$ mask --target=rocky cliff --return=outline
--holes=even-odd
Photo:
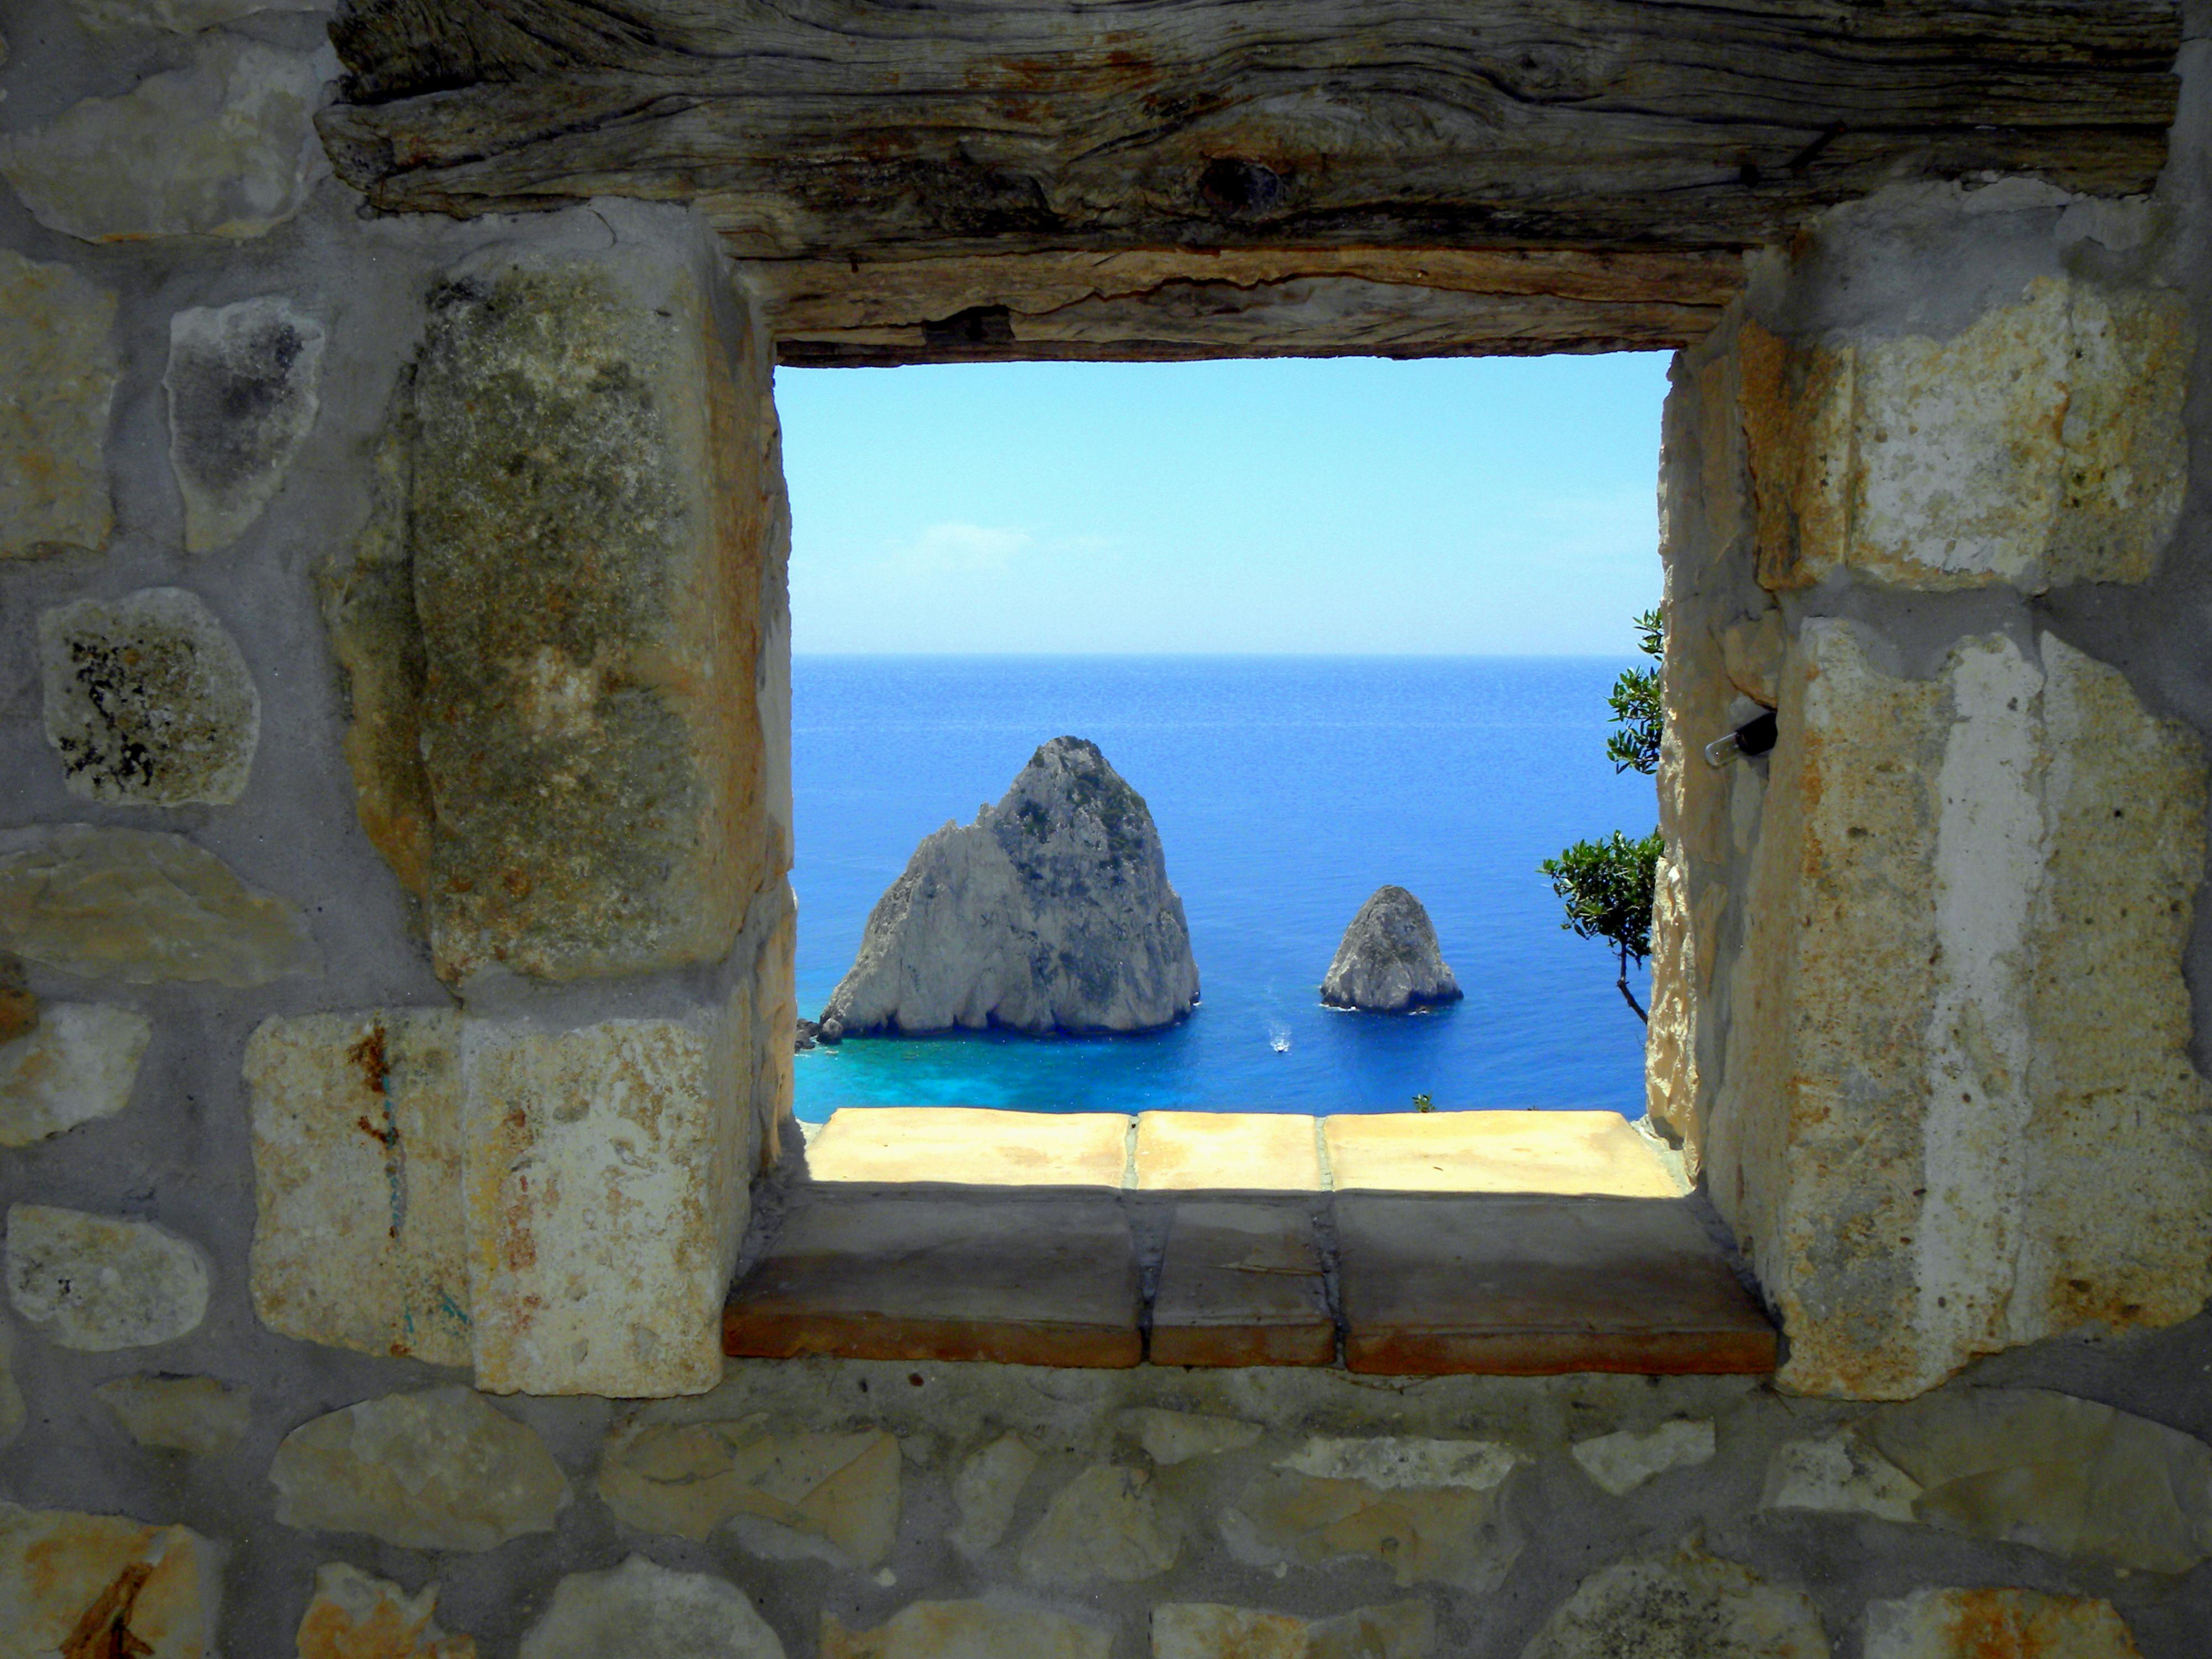
[[[1198,999],[1199,985],[1182,902],[1168,882],[1162,845],[1147,806],[1090,741],[1062,736],[1040,747],[1001,800],[965,827],[950,823],[921,842],[903,873],[872,909],[857,960],[825,1006],[821,1024],[852,1035],[1000,1027],[1030,1032],[1116,1033],[1161,1029],[1184,1017]]]
[[[1346,931],[1322,988],[1322,1000],[1329,1006],[1387,1012],[1399,1012],[1459,1000],[1462,994],[1449,966],[1443,962],[1433,926],[1421,902],[1404,888],[1385,884],[1364,902]]]

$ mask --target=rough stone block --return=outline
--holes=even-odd
[[[1244,1449],[1257,1443],[1263,1431],[1261,1425],[1222,1415],[1151,1407],[1133,1407],[1117,1413],[1117,1425],[1122,1432],[1137,1442],[1157,1467],[1170,1467]]]
[[[469,1264],[464,1193],[460,1016],[440,1010],[393,1010],[264,1020],[248,1042],[245,1060],[255,1171],[256,1216],[251,1279],[256,1315],[270,1329],[305,1340],[456,1366],[471,1363]]]
[[[319,371],[326,337],[323,325],[279,296],[266,296],[211,309],[185,309],[172,317],[170,354],[165,380],[171,428],[171,464],[184,500],[186,550],[198,553],[227,545],[252,523],[281,484],[294,455],[313,427],[319,408]]]
[[[1097,1462],[1085,1468],[1055,1495],[1021,1545],[1016,1559],[1024,1575],[1041,1586],[1075,1588],[1102,1581],[1123,1583],[1140,1582],[1168,1571],[1177,1559],[1180,1540],[1172,1524],[1162,1513],[1147,1471],[1138,1468]]]
[[[750,1010],[751,1100],[757,1128],[757,1167],[763,1174],[780,1164],[787,1129],[795,1134],[793,1034],[797,1020],[795,976],[796,901],[787,883],[781,892],[781,915],[766,934],[756,953],[748,989]]]
[[[1501,1584],[1522,1548],[1522,1537],[1500,1505],[1504,1483],[1522,1458],[1514,1449],[1497,1443],[1379,1437],[1368,1439],[1316,1438],[1248,1484],[1223,1518],[1222,1533],[1234,1555],[1255,1565],[1308,1566],[1363,1556],[1386,1564],[1401,1588],[1425,1581],[1454,1584],[1477,1594],[1487,1594]]]
[[[1379,1489],[1446,1487],[1488,1490],[1498,1486],[1525,1458],[1510,1446],[1492,1441],[1385,1436],[1367,1437],[1315,1437],[1279,1462],[1279,1468],[1317,1479],[1359,1480]]]
[[[44,1206],[17,1204],[7,1211],[6,1271],[9,1297],[17,1314],[59,1346],[101,1352],[173,1340],[196,1329],[205,1315],[210,1277],[208,1258],[198,1247],[151,1224]]]
[[[972,1559],[984,1555],[998,1544],[1010,1524],[1019,1498],[1038,1464],[1037,1454],[1018,1435],[1006,1434],[971,1455],[963,1463],[953,1481],[953,1495],[962,1518],[946,1536],[957,1552]]]
[[[0,1500],[0,1659],[124,1656],[137,1659],[210,1659],[214,1650],[221,1583],[217,1550],[208,1540],[181,1526],[151,1526],[124,1516],[32,1510]]]
[[[243,988],[318,969],[319,961],[306,917],[295,904],[247,886],[220,860],[177,835],[56,823],[0,834],[0,945],[52,968],[86,978],[112,977],[133,984],[184,980]]]
[[[838,1564],[874,1570],[888,1555],[896,1534],[901,1501],[901,1454],[896,1438],[881,1430],[821,1434],[769,1423],[757,1416],[732,1421],[635,1425],[611,1437],[601,1461],[598,1490],[618,1521],[642,1530],[702,1540],[726,1522],[749,1516],[802,1539],[821,1540]],[[764,1540],[756,1528],[747,1543]]]
[[[106,449],[111,407],[121,368],[112,338],[116,297],[62,265],[35,263],[0,249],[0,557],[40,555],[64,549],[100,550],[113,528]]]
[[[781,1643],[737,1587],[712,1575],[677,1571],[634,1554],[615,1569],[564,1576],[555,1587],[551,1603],[521,1639],[520,1659],[785,1659]]]
[[[1942,1529],[1979,1538],[2029,1544],[2057,1555],[2106,1559],[2128,1569],[2173,1575],[2186,1573],[2212,1555],[2212,1446],[2178,1431],[2095,1402],[2036,1389],[1952,1389],[1875,1413],[1858,1431],[1918,1487],[1912,1502],[1913,1518]]]
[[[1785,1382],[1803,1391],[1891,1398],[1922,1393],[1974,1356],[2096,1322],[2110,1327],[2171,1324],[2197,1312],[2212,1283],[2212,1091],[2192,1069],[2182,956],[2203,856],[2203,757],[2191,736],[2145,712],[2118,673],[2045,635],[2033,653],[1998,635],[1964,641],[1935,678],[1917,681],[1886,667],[1880,642],[1852,623],[1808,623],[1790,658],[1761,833],[1750,872],[1749,927],[1734,974],[1729,1052],[1706,1144],[1706,1176],[1792,1338]]]
[[[438,287],[413,380],[407,511],[413,594],[425,651],[422,749],[434,815],[428,903],[438,971],[457,982],[492,964],[555,981],[718,961],[733,944],[751,899],[781,880],[790,856],[763,730],[764,656],[782,647],[763,632],[764,570],[781,571],[781,500],[768,396],[769,349],[696,222],[667,210],[610,209],[617,246],[601,253],[486,252]]]
[[[259,237],[295,216],[329,167],[312,121],[331,63],[326,55],[288,52],[231,34],[203,35],[186,67],[149,76],[126,94],[81,101],[44,126],[0,138],[0,169],[34,216],[46,227],[90,242],[134,241],[167,236]],[[132,158],[128,167],[115,165],[118,155]]]
[[[59,1003],[43,1007],[37,1025],[27,1034],[0,1043],[0,1146],[23,1146],[120,1111],[129,1103],[140,1061],[151,1036],[151,1022],[131,1010],[95,1004]]]
[[[1858,1435],[1844,1433],[1786,1442],[1777,1447],[1769,1462],[1760,1506],[1768,1510],[1864,1515],[1887,1521],[1911,1522],[1921,1488]]]
[[[1783,644],[1780,611],[1753,578],[1739,356],[1716,344],[1687,352],[1678,362],[1662,422],[1661,483],[1663,562],[1666,569],[1662,723],[1657,771],[1658,819],[1667,848],[1656,873],[1645,1073],[1649,1124],[1680,1149],[1691,1177],[1702,1169],[1704,1126],[1717,1073],[1725,995],[1713,996],[1713,978],[1729,932],[1732,878],[1747,828],[1755,824],[1760,775],[1755,765],[1714,769],[1702,759],[1702,745],[1749,718],[1762,696],[1771,707]]]
[[[232,636],[197,595],[176,587],[143,589],[114,600],[82,599],[42,613],[40,629],[46,738],[62,760],[65,784],[73,796],[103,804],[147,806],[235,803],[245,792],[259,734],[260,702],[251,674]]]
[[[1769,1461],[1763,1509],[1865,1516],[1887,1522],[1925,1525],[1982,1540],[2027,1545],[2059,1556],[2112,1561],[2126,1570],[2179,1575],[2212,1556],[2212,1447],[2171,1428],[2090,1401],[2033,1389],[1952,1389],[1878,1413],[1848,1431],[1781,1444]]]
[[[1788,641],[1782,612],[1778,609],[1767,609],[1754,617],[1742,616],[1723,624],[1716,634],[1723,672],[1735,691],[1770,709],[1778,702],[1779,678],[1787,653]]]
[[[953,1107],[871,1107],[839,1109],[807,1146],[807,1172],[816,1182],[929,1182],[986,1186],[1122,1186],[1129,1119],[1121,1114],[1035,1112]]]
[[[1674,1420],[1643,1434],[1624,1431],[1578,1441],[1571,1448],[1571,1456],[1595,1483],[1613,1496],[1623,1496],[1664,1471],[1709,1463],[1716,1454],[1716,1435],[1711,1421]]]
[[[1296,1616],[1212,1603],[1158,1603],[1152,1608],[1150,1627],[1152,1659],[1304,1659],[1308,1651],[1310,1621]]]
[[[1654,1150],[1616,1111],[1483,1111],[1343,1115],[1328,1117],[1322,1127],[1333,1181],[1337,1190],[1593,1194],[1671,1199],[1680,1191]]]
[[[433,1583],[411,1597],[399,1585],[370,1577],[347,1563],[325,1563],[317,1570],[314,1592],[295,1635],[298,1659],[476,1659],[476,1644],[467,1636],[447,1636],[434,1619],[438,1586]]]
[[[308,1530],[366,1534],[402,1548],[482,1551],[528,1534],[549,1532],[571,1498],[568,1481],[541,1438],[528,1426],[501,1413],[466,1388],[446,1387],[371,1399],[310,1420],[283,1438],[271,1464],[269,1478],[279,1494],[276,1516],[282,1524]]]
[[[2193,343],[2185,299],[2165,290],[2110,290],[2048,277],[1947,341],[1917,336],[1818,344],[1793,344],[1750,323],[1741,338],[1744,418],[1757,494],[1760,579],[1774,589],[1808,586],[1846,568],[1894,586],[1927,589],[2008,584],[2033,592],[2078,581],[2142,582],[2177,523],[2188,477],[2182,410]]]
[[[372,845],[387,861],[404,889],[419,902],[428,895],[433,809],[422,745],[422,702],[426,669],[423,642],[415,609],[405,483],[410,453],[402,398],[401,414],[388,422],[372,458],[372,512],[348,555],[320,567],[317,577],[325,627],[345,685],[348,721],[342,746],[356,785],[357,817]]]
[[[866,1631],[848,1631],[832,1613],[823,1614],[820,1659],[1107,1659],[1112,1646],[1111,1632],[1043,1608],[983,1601],[913,1602],[882,1626]]]
[[[702,1392],[720,1380],[721,1300],[748,1211],[755,1117],[726,1012],[710,1010],[693,1020],[619,1020],[572,1031],[546,1031],[435,1010],[377,1010],[264,1021],[246,1054],[258,1191],[252,1278],[257,1313],[269,1328],[305,1340],[475,1369],[477,1385],[495,1392],[597,1393],[628,1397]]]
[[[1863,1659],[2139,1659],[2139,1650],[2128,1627],[2111,1603],[2100,1599],[2050,1595],[2026,1589],[1923,1589],[1903,1599],[1871,1603],[1867,1609]]]
[[[1152,1659],[1427,1659],[1434,1646],[1434,1612],[1427,1601],[1407,1601],[1358,1609],[1328,1619],[1310,1620],[1290,1614],[1208,1603],[1164,1603],[1153,1607],[1151,1620]]]
[[[749,1212],[756,1124],[728,1017],[716,1010],[694,1022],[621,1018],[574,1030],[545,1033],[516,1024],[471,1020],[465,1029],[466,1222],[471,1253],[469,1310],[477,1385],[489,1391],[635,1396],[703,1393],[720,1381],[722,1308]]]
[[[952,1200],[835,1188],[794,1206],[767,1253],[737,1288],[725,1324],[725,1350],[733,1355],[785,1358],[815,1353],[856,1358],[971,1359],[1046,1365],[1128,1367],[1142,1360],[1137,1261],[1127,1222],[1111,1195],[1060,1194],[1048,1200],[981,1193]]]
[[[1764,1373],[1774,1365],[1775,1331],[1682,1200],[1517,1194],[1352,1194],[1336,1200],[1346,1363],[1353,1371],[1413,1375],[1457,1372],[1532,1375],[1597,1370],[1650,1374]]]
[[[1303,1115],[1154,1110],[1138,1115],[1135,1153],[1135,1186],[1146,1189],[1212,1189],[1315,1191],[1323,1186],[1315,1119]]]
[[[1672,1142],[1697,1148],[1700,1137],[1698,1109],[1699,1093],[1697,1034],[1699,982],[1698,939],[1692,924],[1687,877],[1682,863],[1662,856],[1656,870],[1652,921],[1651,994],[1646,1036],[1646,1102],[1649,1118]]]
[[[2015,1133],[2023,1159],[2004,1331],[2015,1345],[2081,1326],[2166,1326],[2196,1316],[2212,1291],[2212,1089],[2190,1060],[2193,1026],[2184,963],[2205,854],[2206,755],[2186,727],[2151,715],[2119,672],[2046,634],[2039,641],[2044,674],[2042,742],[2051,758],[2040,792],[2046,860],[2029,915],[2028,951],[2034,965],[2027,1002],[2029,1118]],[[1924,1214],[1932,1221],[1965,1208],[1980,1170],[1942,1115],[1930,1115],[1929,1172],[1944,1180]],[[1942,1079],[1972,1078],[1980,1036],[1965,1003],[1994,988],[1955,988],[1942,1012],[1959,1024],[1942,1036]],[[1938,863],[1948,891],[1945,920],[1978,899],[1958,872],[1981,848],[1941,847]],[[1932,1273],[1923,1279],[1921,1300],[1956,1294]]]
[[[1304,1205],[1279,1200],[1221,1199],[1178,1203],[1171,1220],[1153,1301],[1149,1355],[1154,1364],[1176,1365],[1328,1364],[1334,1361],[1337,1334],[1310,1209]]]
[[[253,1395],[251,1388],[228,1384],[211,1376],[140,1375],[112,1380],[93,1390],[138,1444],[200,1456],[216,1456],[232,1449],[242,1438],[251,1422]]]
[[[85,29],[98,32],[159,30],[182,34],[191,34],[264,12],[321,12],[329,9],[332,0],[70,0],[70,8]]]
[[[1829,1659],[1830,1647],[1813,1601],[1798,1589],[1771,1584],[1735,1564],[1686,1550],[1676,1559],[1623,1561],[1585,1578],[1522,1651],[1522,1659],[1668,1659],[1692,1653],[1701,1659]]]

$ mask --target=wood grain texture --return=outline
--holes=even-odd
[[[1498,355],[1680,347],[1705,335],[1740,284],[1742,259],[1733,252],[1425,251],[1351,248],[1012,254],[853,263],[843,259],[749,262],[743,269],[775,325],[781,362],[813,366],[1048,358],[1157,362],[1224,356],[1366,355],[1408,357],[1480,351]]]
[[[2175,0],[349,0],[331,31],[349,73],[343,99],[319,118],[337,171],[380,208],[468,215],[559,205],[602,194],[696,203],[762,282],[810,315],[783,337],[787,361],[889,362],[964,356],[1261,355],[1271,350],[1546,350],[1680,343],[1702,330],[1673,272],[1613,295],[1420,281],[1328,265],[1317,256],[1535,249],[1715,257],[1781,239],[1815,211],[1896,181],[2025,173],[2098,195],[2143,191],[2163,163],[2181,27]],[[1160,280],[1066,296],[1073,254],[1152,260]],[[1171,270],[1174,258],[1274,255],[1273,267],[1225,275]],[[1053,255],[1061,266],[969,264]],[[926,276],[882,267],[927,261]]]
[[[820,0],[355,0],[333,30],[352,79],[324,125],[342,173],[384,206],[471,212],[606,193],[700,201],[744,257],[1045,247],[1737,244],[1765,239],[1796,216],[1896,178],[2023,170],[2100,193],[2141,190],[2158,170],[2175,102],[2179,15],[2166,0],[936,0],[927,5]]]

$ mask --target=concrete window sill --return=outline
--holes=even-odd
[[[726,1317],[725,1350],[732,1356],[969,1359],[1065,1366],[1334,1364],[1375,1374],[1765,1373],[1776,1364],[1776,1334],[1675,1175],[1646,1139],[1614,1114],[1511,1112],[1301,1118],[1271,1115],[1037,1115],[921,1108],[840,1112],[811,1144],[804,1172],[771,1197]],[[951,1169],[962,1182],[923,1178]]]

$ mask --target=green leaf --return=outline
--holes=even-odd
[[[1580,937],[1600,939],[1638,963],[1650,954],[1650,926],[1657,864],[1664,844],[1657,830],[1634,841],[1616,830],[1606,841],[1578,841],[1539,866],[1565,905],[1566,919],[1561,926]]]
[[[1635,668],[1621,673],[1608,696],[1613,723],[1622,728],[1608,737],[1604,751],[1618,772],[1632,770],[1649,776],[1657,769],[1664,725],[1662,671],[1656,668]],[[1655,608],[1639,614],[1634,620],[1644,654],[1663,660],[1664,626],[1662,612]]]

